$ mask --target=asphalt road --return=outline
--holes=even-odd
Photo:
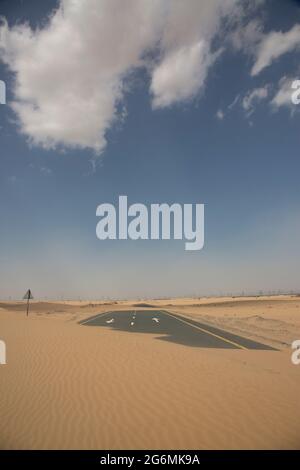
[[[274,350],[272,347],[241,337],[220,329],[165,311],[152,309],[148,310],[118,311],[102,313],[89,318],[81,322],[81,325],[97,327],[104,327],[126,332],[145,333],[157,334],[158,339],[177,343],[189,346],[206,348],[239,349]]]

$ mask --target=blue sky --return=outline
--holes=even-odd
[[[189,15],[185,16],[175,2],[157,1],[157,10],[140,9],[134,1],[130,2],[131,16],[116,2],[91,2],[99,15],[99,24],[93,20],[83,2],[84,11],[77,11],[76,2],[66,0],[64,14],[46,19],[58,2],[0,1],[0,13],[6,20],[0,30],[0,78],[7,84],[7,105],[0,105],[0,296],[20,298],[29,286],[37,297],[58,298],[158,297],[172,295],[202,295],[263,291],[299,291],[300,192],[299,187],[300,116],[297,106],[291,103],[289,92],[291,81],[300,78],[300,4],[295,1],[261,1],[253,2],[229,0],[220,11],[220,0],[213,0],[206,9],[206,2],[188,2]],[[115,203],[121,194],[127,195],[130,203],[205,203],[205,247],[200,252],[186,252],[181,241],[99,241],[96,237],[96,207],[103,202]],[[147,24],[141,31],[131,33],[134,25]],[[127,46],[119,46],[130,35]]]

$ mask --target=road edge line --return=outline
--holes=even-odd
[[[225,338],[221,336],[211,332],[199,326],[193,324],[183,319],[179,318],[171,313],[165,310],[160,310],[161,313],[165,313],[173,318],[177,319],[177,320],[182,322],[201,331],[217,338],[225,342],[235,346],[240,349],[247,350],[248,350],[248,348]]]

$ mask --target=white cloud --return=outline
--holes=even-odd
[[[195,0],[189,0],[188,7],[186,3],[181,0],[173,0],[168,4],[172,6],[168,13],[160,44],[162,58],[153,71],[150,89],[153,99],[154,108],[165,107],[191,99],[204,87],[209,69],[216,59],[220,51],[214,53],[211,49],[211,41],[218,32],[222,18],[232,14],[235,8],[239,11],[238,0]]]
[[[293,104],[291,99],[293,90],[291,86],[294,79],[286,76],[285,76],[279,81],[278,86],[278,90],[271,102],[271,106],[272,106],[274,110],[277,110],[281,107],[288,107],[293,109],[294,111],[296,108],[294,104]]]
[[[64,0],[45,26],[34,31],[26,24],[9,28],[7,24],[2,25],[0,33],[1,56],[12,71],[16,73],[15,100],[12,105],[18,117],[21,130],[35,144],[41,145],[46,148],[52,148],[61,144],[69,147],[92,148],[99,154],[106,145],[105,133],[118,116],[118,107],[123,95],[123,81],[129,70],[139,65],[142,54],[150,47],[154,46],[161,23],[161,0],[133,0],[120,1],[115,0]]]
[[[242,106],[246,113],[247,117],[248,117],[254,112],[255,106],[255,105],[261,101],[266,99],[267,98],[269,93],[269,88],[267,84],[266,86],[258,88],[256,88],[248,92],[244,97],[242,102]]]
[[[242,50],[249,54],[253,54],[255,51],[259,42],[263,39],[262,27],[263,28],[261,20],[253,19],[246,24],[240,23],[236,29],[229,35],[229,39],[236,50]]]
[[[223,120],[225,116],[224,112],[220,109],[219,109],[216,114],[216,116],[219,120]]]
[[[277,59],[284,54],[293,50],[300,47],[300,25],[296,24],[290,31],[284,33],[280,31],[278,32],[271,32],[264,36],[258,47],[256,54],[256,60],[251,71],[252,76],[258,75],[263,69],[270,65],[273,61]]]
[[[50,176],[54,173],[53,172],[50,168],[46,167],[41,167],[40,170],[41,174],[45,176]]]
[[[240,94],[238,94],[234,99],[228,106],[228,110],[230,111],[237,105],[240,100]]]
[[[212,47],[214,38],[220,37],[222,20],[226,19],[231,28],[240,23],[238,19],[249,13],[249,5],[259,5],[262,1],[250,2],[243,0],[189,0],[188,4],[179,0],[61,0],[58,8],[44,25],[33,31],[27,23],[10,27],[4,22],[0,27],[0,57],[15,75],[14,100],[11,104],[18,118],[20,130],[32,144],[50,148],[61,146],[72,148],[90,148],[99,154],[106,146],[106,133],[115,122],[124,118],[123,98],[126,91],[131,85],[132,71],[139,67],[147,67],[151,76],[150,91],[154,107],[164,107],[190,100],[203,90],[210,68],[221,51]],[[228,28],[221,31],[223,35],[228,34]],[[253,35],[249,26],[249,36]]]
[[[177,102],[181,102],[192,98],[204,84],[209,66],[213,63],[214,59],[213,55],[209,53],[208,45],[203,40],[190,46],[183,47],[171,53],[154,69],[152,78],[151,89],[153,96],[153,106],[156,108],[169,106]]]

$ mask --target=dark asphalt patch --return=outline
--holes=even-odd
[[[116,311],[99,314],[80,322],[82,325],[98,327],[104,327],[116,330],[136,333],[157,334],[157,339],[173,342],[187,346],[204,348],[235,349],[275,350],[274,348],[208,325],[179,315],[159,310],[134,310],[130,311]]]

